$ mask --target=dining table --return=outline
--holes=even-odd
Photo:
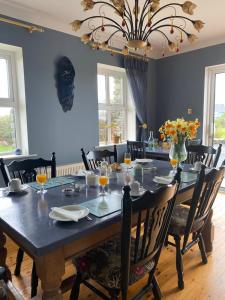
[[[85,179],[81,176],[76,176],[68,175],[67,178],[72,179],[74,183],[53,187],[48,189],[46,195],[38,194],[36,190],[30,187],[20,193],[16,193],[2,194],[0,200],[0,265],[7,268],[8,279],[12,278],[6,263],[7,254],[6,243],[6,236],[8,236],[34,260],[36,265],[37,274],[41,282],[42,292],[41,299],[50,300],[57,300],[62,299],[62,278],[65,272],[65,261],[93,247],[102,241],[115,235],[120,232],[121,224],[121,207],[122,193],[122,189],[124,185],[124,176],[123,172],[111,173],[107,193],[107,199],[110,208],[114,206],[109,203],[118,203],[114,211],[107,212],[100,217],[90,211],[89,218],[85,218],[81,219],[77,222],[61,222],[50,218],[49,215],[52,207],[60,207],[70,205],[85,205],[90,207],[90,203],[99,203],[99,187],[89,187],[85,185]],[[157,191],[162,185],[153,181],[153,177],[168,175],[172,169],[167,161],[153,160],[143,167],[143,172],[137,179],[145,190]],[[190,166],[185,166],[182,173],[186,173],[186,179],[181,183],[176,201],[179,204],[191,199],[197,176],[193,178],[193,173],[188,172]],[[66,196],[62,189],[75,184],[80,186],[80,192],[74,192],[72,196]],[[189,174],[191,174],[190,180],[187,180]],[[205,244],[207,245],[211,244],[212,240]],[[205,234],[207,240],[209,235]],[[208,252],[212,249],[206,249]]]

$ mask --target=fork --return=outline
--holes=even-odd
[[[86,218],[88,221],[92,221],[93,220],[90,216],[86,216]]]

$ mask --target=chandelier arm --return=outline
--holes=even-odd
[[[164,24],[166,25],[161,25],[152,30],[149,31],[146,35],[145,39],[147,39],[152,32],[156,31],[160,28],[167,27],[171,27],[171,24]],[[188,32],[186,31],[182,28],[176,25],[173,25],[173,27],[178,29],[179,30],[183,32],[187,35],[188,35]]]
[[[146,0],[145,4],[144,4],[140,19],[139,32],[140,40],[142,37],[141,32],[142,34],[142,29],[145,17],[148,13],[148,12],[145,14],[144,14],[148,6],[148,4],[152,3],[148,1],[150,0]]]
[[[109,42],[114,35],[121,30],[117,30],[111,34],[107,40]]]
[[[159,32],[160,33],[165,37],[168,42],[171,41],[169,39],[163,31],[159,30],[155,30],[155,32]]]
[[[192,24],[193,20],[187,17],[183,16],[172,16],[170,17],[166,17],[158,21],[154,24],[152,25],[151,29],[155,29],[153,27],[160,23],[161,22],[165,20],[172,19],[184,19],[190,21]]]
[[[152,16],[151,19],[151,21],[154,17],[156,15],[165,8],[167,7],[171,7],[176,6],[182,7],[182,4],[176,3],[169,3],[171,4],[167,4],[158,9]]]
[[[125,11],[126,11],[128,15],[126,15],[130,17],[129,18],[131,26],[131,33],[135,32],[134,31],[134,26],[132,14],[130,6],[128,0],[125,0],[125,1],[127,5],[126,7],[125,5]]]
[[[112,34],[116,34],[115,33],[120,31],[121,33],[121,30],[115,25],[111,24],[107,24],[103,26],[108,27],[116,28],[118,30]],[[99,26],[92,30],[92,35],[94,33],[102,27],[102,26],[103,25]],[[127,41],[128,39],[127,34],[125,32],[126,35],[125,37]],[[106,39],[109,40],[109,39],[110,38]]]
[[[125,30],[123,30],[123,28],[118,24],[120,23],[118,23],[112,19],[104,16],[92,16],[87,18],[83,20],[82,19],[82,23],[83,23],[89,20],[93,19],[102,18],[100,19],[105,19],[115,24],[119,30],[120,29],[123,33],[127,34]]]
[[[98,1],[100,2],[95,2],[95,4],[103,4],[108,6],[115,10],[117,13],[118,11],[119,16],[120,15],[120,11],[113,5],[107,2],[103,1]],[[129,31],[129,28],[126,21],[125,22],[126,26],[128,31]],[[126,17],[128,17],[127,15]]]

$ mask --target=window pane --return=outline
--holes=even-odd
[[[109,77],[110,101],[111,104],[122,104],[123,102],[123,78],[122,78],[118,76],[113,76],[115,77]]]
[[[106,77],[103,75],[98,75],[98,102],[101,103],[106,103]]]
[[[15,124],[15,119],[14,110],[13,108],[5,107],[0,107],[0,153],[4,152],[4,153],[8,152],[12,152],[16,149],[16,145]]]
[[[102,144],[107,144],[108,140],[108,136],[107,119],[107,114],[106,110],[99,110],[99,143]]]
[[[9,90],[8,73],[8,65],[6,59],[2,58],[0,58],[0,98],[9,98]]]
[[[113,136],[120,136],[120,142],[124,141],[126,139],[125,135],[126,131],[125,116],[125,111],[117,110],[113,111],[111,111],[111,130],[112,144],[113,142]]]

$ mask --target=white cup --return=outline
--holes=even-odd
[[[130,184],[131,192],[131,193],[135,193],[138,194],[140,189],[140,183],[138,181],[134,181],[134,182]]]
[[[87,174],[86,177],[86,185],[91,186],[97,186],[98,184],[98,176],[94,174]]]
[[[14,178],[16,179],[12,179],[8,184],[9,190],[12,192],[17,192],[21,190],[21,180],[18,178]]]
[[[202,162],[200,161],[196,161],[194,165],[194,170],[199,171],[200,171],[202,166]]]

